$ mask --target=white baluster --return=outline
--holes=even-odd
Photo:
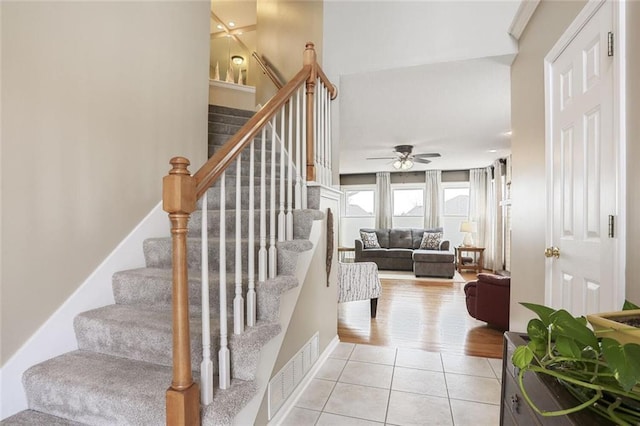
[[[326,128],[327,118],[326,114],[327,112],[327,100],[326,95],[327,91],[326,86],[322,83],[321,97],[322,95],[322,140],[323,162],[323,178],[322,183],[326,185],[327,183],[327,176],[328,152]]]
[[[329,168],[330,160],[330,153],[328,127],[329,119],[328,115],[329,111],[329,105],[328,88],[323,84],[323,90],[324,114],[323,126],[324,130],[323,132],[324,138],[323,142],[325,155],[324,168],[324,184],[328,186],[330,181],[329,179],[330,167]]]
[[[280,182],[279,189],[280,187],[279,202],[278,225],[278,241],[284,241],[286,237],[286,226],[285,219],[286,221],[285,206],[285,182],[284,178],[285,174],[285,151],[284,146],[285,124],[285,118],[286,104],[282,109],[281,113],[280,130]]]
[[[320,182],[320,172],[319,165],[320,151],[319,136],[320,138],[319,129],[320,125],[319,108],[320,103],[319,90],[319,84],[317,83],[315,92],[313,118],[314,116],[314,161],[315,173],[314,182]]]
[[[331,187],[333,178],[332,171],[332,129],[331,125],[332,121],[331,116],[331,96],[328,89],[326,94],[327,98],[327,112],[326,123],[327,129],[326,133],[327,137],[328,163],[328,178],[327,185]]]
[[[201,245],[201,290],[202,296],[201,300],[202,308],[202,313],[201,317],[202,323],[202,351],[203,359],[201,363],[201,404],[206,405],[211,403],[213,399],[213,365],[211,357],[211,345],[209,297],[209,275],[208,252],[208,243],[207,192],[205,192],[202,201]]]
[[[224,171],[220,178],[220,225],[219,264],[219,270],[220,276],[219,280],[220,286],[220,349],[218,354],[219,374],[219,385],[220,389],[228,389],[230,385],[230,355],[228,347],[227,316],[227,307],[226,303],[227,299],[226,290],[226,230],[225,226],[226,218],[226,213],[225,196],[226,198],[225,183],[226,174]]]
[[[237,167],[236,174],[236,188],[235,207],[236,211],[235,220],[235,285],[234,312],[234,334],[241,334],[244,330],[244,300],[242,294],[242,262],[241,219],[241,215],[242,211],[241,206],[241,155],[238,155],[236,163]]]
[[[304,85],[301,87],[302,93],[302,113],[299,119],[301,123],[302,131],[301,130],[302,138],[302,167],[302,208],[306,210],[308,206],[307,201],[307,135],[307,119],[306,110],[307,98],[306,89]]]
[[[293,96],[289,100],[290,109],[288,125],[288,141],[287,172],[288,170],[287,179],[287,203],[286,226],[286,240],[293,240],[293,216],[292,212],[293,204],[293,134],[293,107]]]
[[[261,163],[260,168],[261,172],[260,179],[260,224],[258,262],[258,282],[265,282],[267,275],[267,261],[266,238],[266,152],[266,128],[263,126],[261,138]]]
[[[252,141],[250,145],[249,183],[249,202],[248,223],[248,269],[247,314],[247,326],[251,327],[255,325],[256,319],[256,303],[255,280],[255,226],[254,222],[255,218],[255,211],[254,204],[255,200],[254,191],[254,148],[255,142]]]
[[[301,132],[300,124],[301,120],[300,101],[300,88],[296,92],[296,112],[295,116],[296,118],[295,127],[296,131],[295,140],[295,160],[296,170],[295,193],[294,200],[295,198],[295,209],[302,209],[302,199],[301,167],[302,169],[301,157],[300,130]]]
[[[316,180],[319,183],[324,184],[324,170],[322,166],[324,163],[324,144],[321,142],[324,138],[324,129],[322,125],[323,113],[324,112],[323,108],[324,102],[322,98],[322,80],[318,80],[317,90],[316,93],[318,102],[317,106],[318,110],[317,120],[316,118],[318,129],[318,137],[317,141],[318,153]]]
[[[276,234],[276,135],[274,130],[271,140],[271,170],[270,203],[270,243],[268,255],[268,274],[269,278],[275,278],[277,265]],[[276,117],[274,116],[272,120],[272,129],[276,129]]]

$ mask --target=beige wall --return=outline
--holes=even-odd
[[[637,186],[640,181],[640,168],[636,166],[640,155],[640,78],[640,53],[638,49],[640,42],[640,1],[629,1],[627,5],[627,56],[627,152],[627,244],[626,277],[627,282],[626,295],[628,299],[640,305],[640,220],[640,199]]]
[[[512,94],[511,98],[512,144],[512,215],[511,320],[510,326],[512,330],[524,331],[530,315],[529,311],[520,306],[519,302],[544,303],[545,270],[543,253],[545,245],[546,193],[545,188],[545,150],[544,83],[543,61],[545,56],[585,4],[581,1],[541,1],[519,42],[519,52],[512,66],[511,77]]]
[[[284,80],[285,84],[302,68],[303,54],[306,42],[310,41],[314,42],[317,54],[317,62],[322,64],[323,5],[323,4],[321,1],[257,0],[257,52],[266,58]],[[263,74],[259,73],[256,86],[257,87],[256,98],[258,103],[263,104],[275,94],[276,90],[272,82]]]
[[[2,2],[2,127],[1,131],[2,211],[1,261],[4,266],[1,277],[2,365],[88,276],[106,256],[161,199],[161,178],[169,171],[168,159],[177,154],[191,158],[193,172],[206,159],[208,86],[209,3],[179,1],[171,2]]]
[[[326,278],[325,264],[327,243],[326,238],[326,216],[322,223],[322,236],[317,246],[303,287],[300,294],[272,372],[272,378],[302,347],[315,333],[319,331],[319,353],[322,354],[329,344],[337,335],[337,234],[339,207],[339,201],[328,198],[322,198],[320,204],[320,210],[325,213],[329,207],[334,215],[334,237],[333,260],[330,276],[330,286],[326,285]],[[254,424],[259,425],[267,424],[267,393],[266,392]]]

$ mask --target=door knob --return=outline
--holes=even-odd
[[[549,258],[552,257],[556,258],[556,259],[560,257],[560,252],[559,248],[555,247],[547,247],[544,252],[545,257]]]

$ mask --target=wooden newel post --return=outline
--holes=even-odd
[[[187,252],[186,236],[189,217],[196,207],[196,182],[187,168],[190,163],[185,157],[173,157],[170,162],[173,167],[167,176],[163,177],[163,209],[168,212],[171,223],[173,276],[172,299],[173,331],[173,370],[172,383],[166,393],[166,419],[167,425],[200,425],[200,403],[199,386],[193,382],[191,362],[188,297]]]
[[[306,82],[306,142],[307,146],[306,155],[307,181],[315,181],[315,163],[314,140],[314,105],[315,107],[314,97],[317,75],[317,57],[313,42],[308,42],[305,47],[303,58],[303,65],[311,65],[311,72]]]

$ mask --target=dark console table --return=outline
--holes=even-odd
[[[500,425],[570,425],[581,426],[612,425],[613,423],[588,410],[582,410],[574,414],[555,417],[544,417],[535,412],[528,404],[522,395],[520,388],[517,381],[518,372],[511,362],[512,355],[516,347],[525,344],[524,336],[518,333],[506,332],[504,336],[503,366],[502,379]],[[526,373],[523,380],[529,396],[538,407],[547,411],[555,411],[578,405],[577,400],[560,384],[550,376]]]

